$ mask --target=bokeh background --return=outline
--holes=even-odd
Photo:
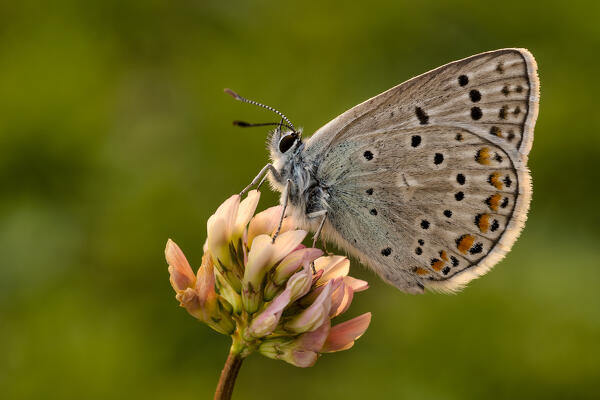
[[[352,273],[371,282],[371,289],[357,296],[350,315],[373,311],[372,326],[351,351],[322,357],[314,368],[300,369],[255,354],[244,363],[234,395],[236,399],[373,398],[432,399],[599,399],[600,363],[600,139],[599,96],[600,3],[573,0],[540,2],[420,1],[181,1],[60,0],[0,2],[0,395],[4,399],[210,399],[230,343],[179,309],[169,282],[163,251],[167,238],[174,238],[196,266],[200,262],[207,218],[222,200],[241,189],[266,162],[265,129],[241,130],[230,125],[235,118],[257,122],[275,120],[268,112],[233,101],[221,91],[225,86],[279,108],[310,133],[346,109],[413,76],[450,61],[495,48],[526,47],[537,57],[541,82],[541,106],[530,163],[534,184],[533,204],[527,226],[512,252],[490,273],[456,296],[430,294],[415,297],[398,293],[354,262]],[[275,203],[276,195],[263,194],[260,209]]]

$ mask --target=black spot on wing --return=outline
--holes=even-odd
[[[483,115],[481,109],[478,107],[472,107],[471,110],[471,117],[473,120],[477,120],[481,119],[482,115]]]
[[[414,147],[418,147],[420,145],[421,141],[421,136],[417,135],[413,135],[411,139],[411,146]]]
[[[491,226],[490,230],[493,232],[495,231],[499,228],[499,224],[498,220],[494,219],[494,220]]]
[[[469,96],[472,102],[479,102],[481,99],[481,93],[477,90],[474,89],[469,92]]]
[[[421,125],[425,125],[428,124],[429,118],[429,117],[422,108],[418,107],[415,108],[415,113]]]
[[[483,248],[483,247],[482,243],[476,243],[474,246],[473,245],[469,251],[471,254],[477,254],[482,252]]]
[[[508,107],[506,106],[502,106],[499,112],[499,113],[498,117],[503,120],[506,119],[507,111],[508,111]]]

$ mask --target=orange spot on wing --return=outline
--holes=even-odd
[[[458,239],[457,240],[457,247],[458,249],[461,253],[466,254],[473,244],[475,240],[475,237],[467,234],[462,236]]]
[[[415,273],[418,275],[425,275],[429,274],[429,271],[423,268],[419,267],[418,266],[415,270]]]
[[[488,231],[490,224],[489,222],[490,216],[489,214],[481,214],[478,219],[478,226],[481,232],[485,233]]]
[[[444,266],[445,262],[441,260],[437,260],[432,263],[432,268],[436,271],[440,271]]]
[[[503,188],[503,184],[500,178],[501,178],[501,174],[497,172],[491,174],[488,179],[489,183],[498,189],[502,189]]]
[[[442,250],[440,253],[440,257],[445,261],[448,261],[448,257],[446,251]]]
[[[475,159],[477,162],[483,165],[488,165],[490,164],[491,156],[490,150],[488,147],[484,147],[477,151],[477,153]]]
[[[496,211],[497,211],[499,206],[500,202],[502,196],[498,193],[495,194],[491,196],[486,200],[486,204],[489,206],[491,210]]]

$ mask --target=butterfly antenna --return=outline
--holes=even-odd
[[[287,123],[287,127],[291,128],[294,133],[297,133],[296,129],[289,119],[282,113],[274,108],[252,100],[247,99],[241,96],[232,90],[227,88],[223,90],[228,94],[235,98],[236,100],[255,105],[269,110],[275,113],[284,119]],[[234,125],[243,126],[236,124],[234,121]]]
[[[235,120],[234,122],[233,120],[233,125],[246,128],[247,127],[255,127],[268,126],[272,126],[276,125],[280,130],[282,126],[294,131],[294,130],[291,126],[277,122],[261,123],[251,123],[243,121]]]

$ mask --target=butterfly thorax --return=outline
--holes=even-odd
[[[269,174],[269,180],[273,188],[282,193],[281,204],[284,200],[285,185],[289,182],[288,215],[292,216],[298,221],[300,226],[311,227],[315,223],[313,215],[327,209],[327,205],[326,201],[328,197],[327,190],[316,177],[317,165],[304,157],[304,144],[300,139],[298,142],[290,151],[283,153],[276,151],[271,151],[271,158],[277,174]]]

